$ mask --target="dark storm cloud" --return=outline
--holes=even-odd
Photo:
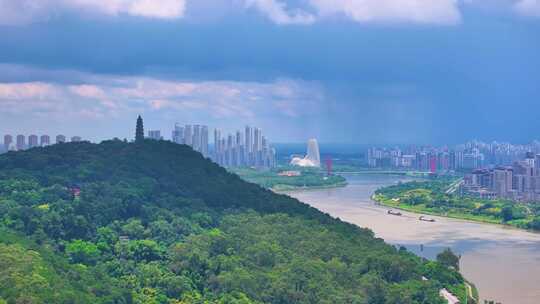
[[[112,78],[144,77],[174,82],[234,82],[233,87],[247,88],[246,84],[272,84],[278,79],[289,79],[288,83],[307,84],[321,92],[308,107],[316,107],[317,111],[301,110],[307,95],[302,93],[302,102],[290,97],[278,104],[282,112],[258,107],[254,113],[276,138],[280,133],[277,124],[286,125],[294,135],[283,140],[302,140],[304,136],[316,136],[327,141],[388,142],[425,142],[442,141],[455,142],[473,137],[526,141],[535,138],[534,130],[540,128],[540,122],[533,115],[540,110],[540,78],[540,24],[537,18],[525,18],[512,14],[477,9],[472,5],[459,11],[459,22],[403,22],[400,16],[372,15],[384,21],[393,16],[402,22],[361,22],[352,18],[323,18],[324,14],[312,8],[304,11],[316,17],[313,21],[303,22],[294,18],[294,10],[281,11],[248,1],[236,9],[219,1],[222,8],[203,18],[195,17],[212,9],[207,1],[190,11],[189,3],[184,17],[172,20],[150,19],[127,15],[89,17],[67,14],[25,25],[0,27],[0,60],[3,64],[0,82],[51,82],[60,86],[81,84],[104,85]],[[286,116],[288,105],[296,114]],[[440,14],[444,20],[456,12]],[[226,123],[209,117],[202,117],[217,123]]]

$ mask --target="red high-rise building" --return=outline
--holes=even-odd
[[[326,160],[327,175],[330,176],[332,175],[333,162],[331,158],[329,156]]]
[[[430,171],[431,173],[435,173],[437,169],[437,158],[435,156],[431,156],[430,159],[429,166],[430,164]]]

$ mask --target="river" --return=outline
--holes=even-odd
[[[494,225],[471,222],[434,216],[429,216],[437,221],[433,223],[418,221],[418,214],[401,211],[404,215],[400,217],[387,214],[388,208],[376,205],[370,198],[375,189],[411,179],[403,176],[377,175],[367,174],[346,176],[350,185],[342,188],[292,191],[287,194],[341,219],[373,230],[377,236],[391,244],[402,245],[421,256],[432,259],[446,247],[461,255],[461,271],[465,277],[476,285],[480,293],[481,303],[486,299],[495,300],[504,304],[540,304],[540,234]],[[422,252],[420,248],[421,243],[424,247]]]

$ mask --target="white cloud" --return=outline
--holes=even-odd
[[[85,9],[95,10],[102,13],[112,15],[126,14],[136,16],[155,18],[162,18],[166,19],[179,18],[184,15],[186,5],[185,0],[101,0],[59,0],[57,1],[64,5],[76,9],[87,10]]]
[[[540,17],[540,0],[521,0],[516,3],[514,7],[517,12],[523,15],[535,17]]]
[[[308,7],[291,9],[285,0],[245,0],[246,7],[254,7],[263,13],[267,15],[269,19],[278,24],[310,24],[321,19],[340,15],[345,16],[353,21],[365,23],[371,22],[376,23],[384,23],[405,22],[425,24],[436,24],[451,25],[459,23],[461,19],[458,0],[305,0]],[[315,13],[308,13],[307,8],[311,9]]]
[[[521,15],[540,17],[540,0],[303,0],[299,1],[285,0],[101,0],[0,0],[0,25],[18,25],[47,20],[60,14],[69,13],[75,13],[81,15],[95,15],[118,16],[125,15],[157,19],[177,19],[185,17],[188,6],[191,17],[206,20],[209,16],[229,14],[239,10],[247,9],[251,11],[257,11],[273,22],[280,25],[288,25],[292,24],[307,25],[326,19],[335,18],[346,18],[359,23],[401,23],[451,25],[459,24],[462,18],[461,9],[465,7],[475,7],[511,9]]]
[[[60,121],[68,117],[75,119],[79,118],[92,119],[112,118],[150,111],[159,114],[197,115],[217,119],[252,119],[260,116],[285,117],[296,117],[304,114],[308,114],[320,104],[324,98],[323,90],[316,84],[297,80],[281,79],[269,82],[213,81],[187,81],[165,80],[147,77],[118,77],[87,74],[84,78],[79,74],[78,84],[65,84],[57,82],[38,81],[24,82],[0,82],[0,118],[10,116],[33,117],[47,117]],[[4,67],[0,65],[0,74]],[[39,75],[43,75],[42,71],[37,71]]]
[[[79,96],[87,98],[102,99],[106,98],[106,94],[105,93],[100,87],[94,85],[82,84],[84,85],[79,85],[69,86],[69,90]]]
[[[253,7],[260,11],[268,16],[268,18],[277,24],[312,24],[315,20],[315,16],[312,15],[300,9],[288,9],[286,3],[279,0],[245,0],[246,7]]]
[[[521,15],[536,17],[540,17],[540,0],[304,0],[299,3],[304,3],[303,7],[291,8],[290,0],[236,0],[245,2],[246,7],[253,7],[264,14],[271,20],[277,24],[311,24],[325,18],[332,18],[340,15],[360,23],[405,23],[451,25],[459,24],[462,19],[461,9],[465,7],[481,7],[485,9],[492,9],[493,13],[511,9]]]
[[[75,11],[80,14],[102,14],[111,16],[126,15],[136,16],[149,18],[168,19],[183,18],[186,7],[186,0],[83,0],[0,0],[0,25],[18,25],[45,20],[52,17],[56,14],[66,11]]]
[[[321,16],[327,16],[337,14],[343,14],[358,22],[407,22],[433,24],[455,24],[460,22],[461,16],[457,0],[309,0],[311,4],[316,8]]]
[[[0,83],[0,100],[20,100],[27,99],[42,100],[58,94],[54,86],[46,83],[40,82],[27,82],[23,83]]]

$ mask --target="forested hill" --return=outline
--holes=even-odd
[[[340,221],[287,196],[277,194],[241,180],[185,146],[163,141],[143,141],[132,144],[116,140],[95,144],[82,142],[56,145],[0,155],[0,303],[155,303],[165,304],[200,303],[445,303],[438,295],[439,288],[447,288],[459,295],[464,292],[462,276],[446,263],[425,261],[403,250],[398,250],[373,237],[373,232]]]
[[[158,203],[179,197],[193,199],[200,199],[201,203],[211,208],[226,209],[249,208],[263,213],[280,212],[292,214],[300,214],[323,221],[330,221],[329,217],[321,214],[318,210],[285,195],[277,195],[254,184],[247,183],[216,164],[206,159],[186,145],[180,145],[165,141],[146,140],[144,143],[130,144],[117,140],[94,144],[85,142],[61,144],[14,153],[9,153],[0,157],[0,176],[5,179],[11,177],[30,177],[44,186],[62,185],[68,187],[84,187],[83,198],[95,200],[97,209],[92,211],[102,214],[106,220],[114,219],[118,214],[105,214],[101,207],[119,212],[124,216],[138,216],[144,201],[150,200]],[[110,202],[96,200],[88,195],[100,195],[94,191],[104,184],[116,186],[120,191],[122,202],[111,207]]]

